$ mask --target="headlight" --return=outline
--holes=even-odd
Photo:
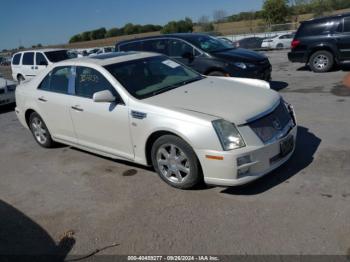
[[[234,63],[233,64],[233,65],[240,68],[246,70],[244,69],[251,68],[255,67],[255,65],[250,63],[236,62]]]
[[[216,120],[212,122],[214,128],[217,134],[222,146],[225,151],[227,151],[239,148],[246,146],[245,145],[244,141],[236,127],[231,123],[227,121],[220,119],[221,120]]]

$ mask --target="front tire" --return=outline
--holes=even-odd
[[[323,51],[318,51],[316,52],[310,57],[309,64],[310,67],[313,72],[320,73],[328,72],[333,68],[334,64],[334,58],[333,54],[327,51],[321,50]]]
[[[195,153],[189,144],[188,144],[180,138],[173,135],[166,135],[157,139],[153,145],[151,153],[153,166],[163,181],[175,188],[182,189],[190,189],[200,184],[202,180],[202,175],[200,169],[200,165]]]
[[[50,148],[54,147],[54,141],[53,141],[50,133],[41,117],[36,113],[35,112],[30,115],[29,122],[29,126],[32,133],[36,142],[41,146],[45,148]]]

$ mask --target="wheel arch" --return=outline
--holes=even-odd
[[[227,74],[229,73],[222,68],[218,67],[211,67],[205,71],[204,75],[209,75],[211,73],[216,71],[221,72],[225,74]]]
[[[183,140],[188,144],[190,145],[193,150],[194,151],[193,147],[190,141],[185,137],[177,132],[173,130],[162,129],[160,130],[156,130],[151,133],[148,137],[146,141],[145,148],[145,154],[147,165],[151,166],[152,164],[152,159],[151,155],[152,147],[155,141],[159,138],[165,135],[172,135],[177,137]]]
[[[37,111],[33,110],[35,109],[29,108],[25,111],[25,120],[28,127],[30,128],[29,123],[30,117],[32,113],[37,113],[38,115]]]
[[[319,51],[327,51],[331,53],[334,57],[336,63],[338,61],[336,52],[335,51],[331,46],[327,45],[319,45],[317,46],[311,47],[308,53],[307,63],[311,62],[310,61],[311,56],[315,53]]]

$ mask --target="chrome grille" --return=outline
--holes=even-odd
[[[281,101],[274,111],[269,114],[250,123],[249,125],[260,139],[266,144],[272,142],[285,136],[295,124],[291,113],[283,101]]]

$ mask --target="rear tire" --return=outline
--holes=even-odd
[[[328,51],[323,50],[315,52],[310,58],[309,63],[309,65],[310,67],[313,72],[320,73],[328,72],[333,68],[334,64],[334,58],[333,54]]]
[[[161,179],[171,186],[180,189],[190,189],[198,185],[202,182],[202,175],[199,162],[195,153],[189,144],[177,136],[171,135],[164,135],[156,140],[152,147],[151,155],[154,168],[159,175]]]
[[[218,71],[213,71],[209,73],[208,72],[208,76],[212,76],[223,77],[227,76],[224,72]]]
[[[281,43],[277,44],[276,48],[279,49],[283,49],[284,47],[285,46]]]
[[[52,139],[51,135],[44,122],[40,116],[35,112],[34,112],[30,115],[29,122],[29,126],[32,133],[36,142],[42,147],[46,148],[50,148],[54,147],[55,143]]]

